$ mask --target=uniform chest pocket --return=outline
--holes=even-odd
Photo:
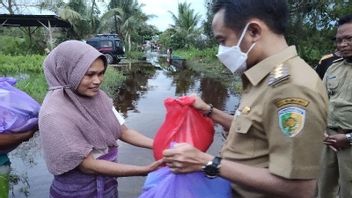
[[[327,79],[327,88],[330,90],[335,90],[338,86],[339,82],[336,76],[328,76]]]
[[[327,87],[328,95],[331,96],[335,95],[337,89],[339,84],[338,78],[335,76],[327,76]]]
[[[247,117],[242,115],[237,115],[239,116],[235,116],[234,129],[234,131],[238,133],[245,134],[248,132],[252,125],[252,121]]]

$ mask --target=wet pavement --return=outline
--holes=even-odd
[[[197,93],[208,102],[219,108],[223,109],[229,112],[233,112],[239,101],[236,95],[231,94],[226,87],[223,86],[219,79],[208,79],[187,69],[180,70],[170,69],[154,61],[154,66],[147,64],[122,64],[116,68],[122,70],[127,78],[123,85],[118,91],[114,103],[118,110],[122,113],[126,120],[126,125],[139,131],[149,137],[153,137],[164,120],[165,112],[163,101],[168,97],[176,97],[193,93]],[[53,176],[47,171],[40,148],[38,133],[31,141],[22,145],[10,154],[10,157],[12,162],[13,174],[19,177],[14,177],[13,180],[17,179],[18,184],[13,186],[13,195],[16,197],[31,197],[35,198],[48,197],[48,191]],[[152,152],[147,149],[137,148],[119,141],[119,162],[128,164],[145,165],[153,161]],[[125,178],[119,178],[119,196],[122,198],[135,198],[140,194],[145,178],[146,177],[129,177]],[[208,152],[215,154],[219,152],[223,141],[222,132],[222,128],[217,126],[214,141]]]

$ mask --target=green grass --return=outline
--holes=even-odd
[[[141,59],[144,55],[144,52],[140,51],[128,51],[130,52],[126,52],[126,57],[131,60],[137,60]]]
[[[185,49],[175,50],[173,54],[177,56],[188,59],[197,59],[200,61],[213,60],[217,60],[216,54],[217,52],[217,48],[215,47],[211,47],[213,48],[196,49],[196,48]]]
[[[0,73],[4,74],[5,73],[26,73],[31,72],[38,73],[42,73],[43,69],[42,65],[45,57],[40,55],[19,56],[14,56],[0,55]]]
[[[105,91],[110,97],[114,97],[118,89],[122,84],[122,83],[126,78],[121,72],[116,69],[112,67],[108,67],[104,76],[104,80],[101,89]]]
[[[21,79],[17,81],[16,87],[21,90],[25,92],[32,97],[37,101],[40,103],[42,102],[44,98],[47,91],[47,87],[48,87],[45,79],[43,73],[27,73],[25,79]],[[12,75],[17,79],[16,75]]]

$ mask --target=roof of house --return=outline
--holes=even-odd
[[[55,15],[20,15],[14,14],[16,15],[4,14],[0,14],[0,26],[15,27],[34,27],[32,26],[38,27],[43,25],[43,24],[48,27],[50,21],[50,26],[53,27],[71,27],[70,23],[67,22]]]

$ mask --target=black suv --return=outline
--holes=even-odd
[[[123,43],[119,36],[116,34],[97,34],[96,36],[92,38],[87,40],[86,43],[94,47],[99,51],[105,55],[107,59],[109,64],[114,63],[118,63],[124,55],[124,51]]]

